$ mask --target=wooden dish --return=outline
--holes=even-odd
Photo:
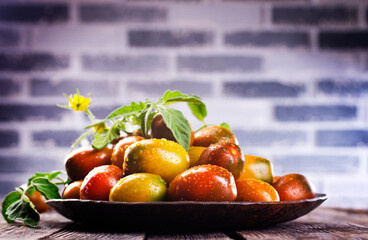
[[[264,227],[293,220],[302,216],[308,213],[322,204],[328,197],[324,194],[317,194],[315,198],[297,201],[271,202],[197,202],[189,201],[167,202],[132,203],[69,199],[48,200],[47,204],[64,216],[74,221],[86,224],[92,224],[114,226],[126,229],[132,228],[137,229],[180,229],[184,230],[193,229],[244,229]]]

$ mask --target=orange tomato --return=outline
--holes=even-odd
[[[183,172],[174,178],[174,180],[169,184],[168,196],[170,200],[179,201],[187,200],[190,201],[231,201],[235,200],[237,193],[234,176],[229,171],[221,167],[214,165],[200,165],[191,168]]]
[[[294,201],[298,200],[314,198],[315,196],[314,190],[314,186],[310,183],[308,181],[304,175],[293,173],[292,174],[288,174],[281,177],[273,184],[274,187],[277,191],[280,197],[281,202],[282,201]]]
[[[65,187],[62,194],[62,198],[65,199],[80,199],[80,192],[81,186],[83,182],[83,180],[79,180],[69,184],[70,185],[65,186]]]
[[[273,168],[272,163],[268,160],[264,158],[256,156],[248,155],[244,155],[245,160],[245,164],[242,172],[238,180],[242,180],[244,179],[251,178],[263,181],[268,183],[271,184],[273,183]]]
[[[244,179],[236,182],[238,193],[236,201],[256,202],[257,201],[268,202],[279,201],[279,196],[276,190],[269,184],[263,181],[255,179],[249,179],[251,178],[247,179]]]

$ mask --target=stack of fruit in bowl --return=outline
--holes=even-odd
[[[80,137],[72,147],[73,151],[66,157],[65,168],[69,180],[55,182],[60,172],[45,174],[38,173],[28,181],[28,185],[17,189],[8,195],[3,204],[3,216],[9,222],[19,219],[31,226],[36,226],[39,219],[37,210],[28,196],[38,192],[47,199],[63,198],[68,199],[96,200],[122,202],[185,201],[205,201],[216,202],[220,201],[261,202],[291,201],[314,198],[315,194],[312,186],[305,177],[299,174],[290,174],[274,178],[271,162],[265,158],[243,154],[236,137],[226,122],[216,125],[205,123],[207,113],[206,106],[198,96],[168,90],[156,103],[148,100],[141,102],[135,102],[117,109],[103,119],[96,119],[89,109],[90,99],[81,96],[79,92],[69,97],[69,105],[62,107],[84,112],[92,119],[92,124],[86,127],[87,131]],[[195,117],[203,123],[202,127],[195,131],[181,112],[168,106],[180,102],[186,103]],[[91,145],[75,149],[83,138],[91,138]],[[60,197],[56,184],[65,185]]]

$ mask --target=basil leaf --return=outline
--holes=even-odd
[[[231,131],[231,128],[229,124],[225,122],[222,123],[218,126],[223,127]]]
[[[10,205],[11,205],[15,202],[21,199],[22,193],[17,191],[12,191],[14,192],[10,192],[5,198],[2,203],[2,214],[4,218],[8,223],[12,223],[14,221],[10,219],[9,219],[7,214],[6,213],[6,212]]]
[[[5,214],[6,214],[11,221],[17,220],[21,220],[22,221],[26,224],[31,227],[37,227],[40,219],[39,213],[36,210],[34,205],[30,200],[25,194],[22,194],[20,199],[12,203],[7,209]]]
[[[167,90],[164,94],[162,98],[162,101],[163,99],[165,105],[167,105],[179,102],[189,102],[198,103],[202,103],[201,99],[197,96],[193,95],[187,95],[180,92],[176,90],[177,91],[173,91]]]
[[[180,111],[170,108],[166,108],[162,106],[157,106],[157,110],[161,113],[164,121],[167,127],[170,129],[178,143],[187,151],[188,151],[190,143],[191,134],[191,130],[192,130],[187,120]]]
[[[40,178],[34,178],[31,182],[31,183],[35,188],[35,189],[43,195],[47,200],[52,199],[60,199],[59,189],[58,189],[57,185],[51,182],[46,178],[42,177],[38,177]]]
[[[119,117],[121,117],[134,114],[139,113],[145,108],[146,108],[146,104],[142,102],[136,103],[137,102],[132,102],[130,105],[124,106],[115,110],[111,113],[110,113],[106,119],[107,120],[113,119]]]
[[[207,116],[207,112],[205,104],[201,103],[187,103],[193,115],[198,119],[203,122],[204,122],[204,118]]]
[[[92,147],[96,149],[101,149],[108,145],[111,142],[120,137],[120,133],[119,128],[115,125],[113,125],[110,129],[100,132],[95,133],[93,142],[92,143]]]

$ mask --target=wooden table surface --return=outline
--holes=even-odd
[[[368,239],[368,210],[357,210],[320,207],[312,212],[294,221],[266,228],[240,231],[196,232],[171,232],[167,229],[161,229],[156,232],[130,232],[122,226],[121,229],[98,229],[73,222],[52,211],[41,215],[40,227],[35,229],[24,226],[22,223],[7,224],[1,217],[0,224],[0,239],[83,239],[166,239],[245,239],[249,240],[254,239]]]

